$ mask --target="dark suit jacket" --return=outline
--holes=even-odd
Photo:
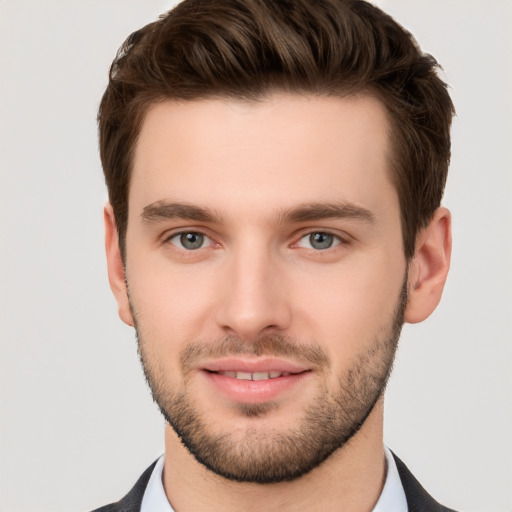
[[[409,512],[456,512],[441,505],[430,496],[412,474],[401,460],[397,456],[393,454],[397,465],[398,470],[406,496]],[[141,476],[129,493],[119,501],[92,511],[94,512],[139,512],[143,496],[147,485],[156,462],[156,460]]]

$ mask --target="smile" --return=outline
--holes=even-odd
[[[230,401],[237,403],[265,403],[298,392],[305,380],[313,374],[311,369],[292,362],[275,359],[262,359],[258,360],[239,358],[228,358],[207,363],[203,366],[201,374],[206,378],[205,383],[216,395],[219,393]]]
[[[261,371],[252,373],[243,371],[219,371],[218,374],[235,379],[242,380],[262,381],[263,380],[273,379],[285,376],[290,375],[290,372],[272,371]]]

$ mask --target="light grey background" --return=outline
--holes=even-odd
[[[151,400],[138,366],[134,334],[118,320],[115,304],[108,287],[103,251],[102,207],[106,198],[97,150],[95,115],[110,63],[119,44],[131,32],[173,4],[162,0],[88,0],[84,2],[57,0],[0,0],[0,262],[1,380],[0,511],[5,512],[84,511],[121,497],[163,447],[163,423]],[[454,212],[454,247],[452,268],[441,307],[425,324],[406,327],[387,399],[386,441],[405,461],[428,490],[442,502],[467,512],[511,511],[512,507],[511,319],[511,236],[512,2],[505,0],[380,0],[380,4],[416,35],[424,50],[431,52],[444,65],[458,113],[453,132],[453,160],[445,202]]]

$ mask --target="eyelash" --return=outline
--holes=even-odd
[[[205,248],[202,244],[206,241],[210,242],[207,246],[213,245],[213,240],[207,235],[199,231],[182,231],[173,234],[165,239],[165,242],[175,246],[187,252],[193,252],[199,249]],[[191,235],[197,237],[202,237],[203,241],[199,247],[191,249],[183,246],[184,237],[188,236]],[[175,240],[180,240],[180,245],[172,242]]]
[[[346,242],[339,236],[334,234],[327,231],[310,231],[302,236],[294,245],[300,246],[300,242],[304,240],[309,240],[309,247],[303,247],[317,252],[321,252],[333,249],[338,246]],[[319,236],[330,238],[330,242],[327,247],[319,248],[312,247],[313,237]],[[316,242],[322,244],[322,240],[316,240]]]
[[[290,247],[300,247],[317,252],[323,252],[334,249],[338,246],[348,243],[342,237],[328,231],[319,230],[305,233],[295,242]],[[191,230],[174,233],[164,239],[164,243],[169,243],[177,248],[190,253],[212,246],[215,244],[211,237],[200,231]],[[197,247],[190,248],[184,247],[185,237],[198,237],[200,242]],[[312,246],[314,239],[311,237],[320,237],[315,242],[326,245],[322,248]],[[300,246],[303,240],[308,241],[308,247]],[[192,238],[190,241],[193,246],[196,241]],[[323,240],[321,237],[327,237],[327,241]],[[177,243],[173,242],[175,239]],[[206,246],[203,244],[207,242]]]

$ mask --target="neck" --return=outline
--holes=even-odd
[[[218,476],[196,461],[183,445],[170,426],[166,425],[165,446],[164,489],[169,500],[176,511],[185,512],[200,510],[206,512],[222,510],[227,512],[243,510],[248,511],[285,512],[302,511],[349,510],[355,512],[371,512],[379,497],[383,487],[386,473],[382,439],[383,403],[381,398],[357,434],[344,446],[338,450],[319,466],[302,477],[289,482],[270,484],[237,483]]]

